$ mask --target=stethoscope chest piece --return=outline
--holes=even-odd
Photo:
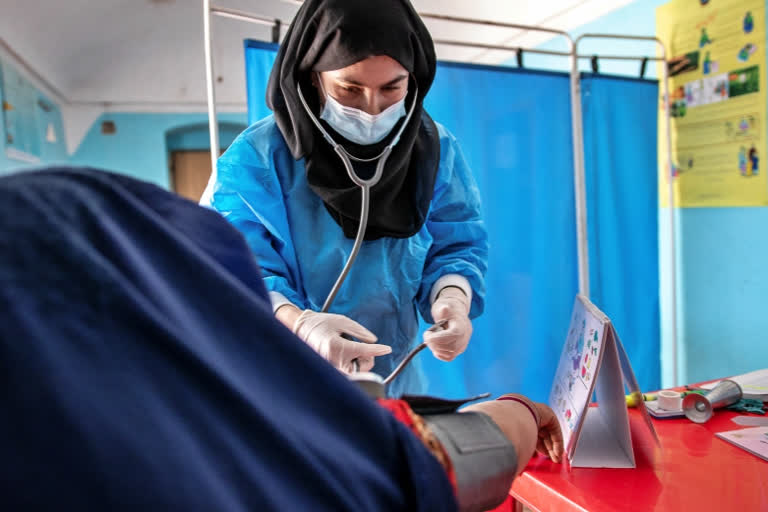
[[[385,398],[386,394],[384,380],[380,375],[372,372],[353,372],[348,375],[349,380],[353,382],[370,397],[373,399]]]

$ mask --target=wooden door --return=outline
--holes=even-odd
[[[178,194],[193,201],[198,202],[202,195],[208,182],[211,172],[211,156],[209,151],[174,151],[171,155],[171,182],[172,190]]]

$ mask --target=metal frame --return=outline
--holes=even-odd
[[[282,24],[281,20],[258,15],[244,11],[212,5],[210,0],[203,0],[204,41],[206,80],[207,104],[208,109],[212,172],[210,180],[215,180],[216,170],[216,163],[219,156],[219,135],[216,109],[213,70],[212,36],[211,25],[212,16],[216,15],[225,18],[276,27],[278,32]]]
[[[247,22],[280,26],[282,20],[256,15],[248,12],[211,5],[211,0],[203,0],[204,18],[204,41],[206,64],[206,84],[208,107],[212,171],[210,181],[215,180],[217,170],[216,165],[219,149],[218,125],[215,104],[212,49],[211,20],[213,15]],[[579,293],[589,296],[588,246],[586,236],[586,209],[583,170],[583,164],[580,176],[574,176],[576,203],[579,281]],[[533,49],[524,51],[570,56],[573,62],[572,67],[578,67],[574,41],[566,31],[542,27],[428,13],[419,13],[420,17],[463,23],[467,23],[547,33],[564,37],[568,43],[570,51],[566,53],[562,52],[550,52]],[[434,44],[450,44],[520,52],[520,48],[516,48],[452,41],[434,40]],[[574,158],[578,156],[577,149],[582,143],[581,123],[578,130],[574,129],[572,135]],[[580,118],[580,97],[572,100],[572,110],[577,104]],[[304,0],[282,0],[298,5],[302,4]]]
[[[587,230],[586,199],[583,154],[583,130],[581,110],[581,96],[579,82],[577,44],[566,31],[542,27],[467,18],[428,13],[419,13],[420,17],[448,21],[470,23],[490,26],[548,33],[564,37],[569,45],[569,52],[548,51],[533,49],[523,51],[535,53],[568,56],[571,62],[571,94],[572,140],[574,164],[574,191],[576,223],[577,253],[578,283],[579,293],[587,297],[590,295],[589,278],[589,264]],[[514,51],[519,54],[522,49],[504,46],[488,45],[480,43],[465,43],[457,41],[433,40],[437,44],[448,44]]]
[[[205,61],[207,102],[209,122],[209,128],[210,146],[212,170],[209,183],[213,182],[216,178],[217,168],[217,161],[220,149],[219,144],[219,135],[217,117],[215,103],[215,95],[213,75],[213,61],[212,48],[211,25],[212,10],[210,0],[203,0],[203,7],[204,11],[203,20],[204,45]]]
[[[565,56],[569,57],[571,65],[570,81],[571,89],[572,141],[574,165],[574,191],[576,226],[578,283],[579,293],[587,297],[590,295],[586,200],[583,148],[583,129],[581,109],[581,96],[579,83],[578,58],[592,58],[592,56],[579,56],[577,52],[577,44],[566,31],[516,24],[465,18],[427,13],[419,13],[422,17],[447,21],[474,23],[483,25],[549,33],[563,36],[568,41],[570,51],[564,52],[532,49],[527,51],[544,54]],[[458,41],[435,40],[435,44],[445,44],[520,52],[519,48],[478,43],[466,43]]]
[[[671,303],[670,312],[672,356],[672,380],[674,385],[678,383],[677,308],[677,268],[675,202],[674,189],[674,167],[672,159],[671,126],[669,103],[669,79],[667,65],[667,50],[663,42],[655,36],[634,36],[626,35],[585,33],[576,38],[574,46],[574,52],[578,52],[578,45],[584,39],[590,38],[631,40],[655,42],[661,51],[661,57],[625,57],[625,59],[642,60],[653,60],[662,62],[662,71],[663,99],[666,135],[668,175],[668,199],[670,234],[669,238],[670,278],[670,295]],[[578,68],[574,67],[571,72],[572,86],[580,87]],[[582,166],[580,170],[577,169],[576,174],[583,173],[583,144],[579,144],[579,155],[578,165]],[[579,124],[581,133],[581,106],[579,103],[578,110]],[[572,98],[576,95],[572,89]]]
[[[521,51],[532,53],[570,57],[570,75],[573,155],[574,161],[574,194],[575,204],[579,294],[590,297],[585,178],[580,76],[578,65],[579,59],[594,59],[596,55],[578,55],[578,43],[587,38],[598,38],[655,41],[661,49],[662,57],[610,55],[602,55],[597,58],[612,60],[636,60],[644,62],[651,60],[666,60],[666,48],[657,37],[630,36],[607,34],[583,34],[575,40],[565,31],[543,27],[428,13],[418,13],[422,18],[547,33],[564,37],[570,46],[567,52],[449,40],[433,39],[435,44],[449,45],[515,52],[518,56]],[[204,43],[206,63],[206,78],[212,169],[211,180],[215,180],[219,146],[218,128],[215,104],[211,28],[212,15],[253,23],[273,25],[273,37],[278,38],[282,20],[212,5],[210,0],[203,0],[204,16]],[[671,155],[671,139],[669,110],[668,105],[665,109],[667,132],[668,163],[670,170],[669,186],[670,222],[671,233],[670,240],[672,265],[671,272],[673,365],[673,381],[677,383],[677,318],[676,295],[676,267],[673,169]],[[663,66],[663,96],[666,105],[668,95],[668,79],[666,66]],[[304,0],[282,0],[300,6]]]

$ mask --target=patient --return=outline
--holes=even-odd
[[[257,266],[242,236],[218,215],[152,185],[95,170],[60,168],[0,177],[0,358],[3,378],[0,447],[5,468],[0,489],[0,509],[119,510],[372,510],[434,511],[478,508],[477,495],[486,493],[484,506],[494,506],[537,448],[557,461],[562,453],[562,435],[550,409],[518,395],[465,407],[462,414],[421,417],[403,401],[382,400],[378,405],[274,319]],[[475,477],[472,490],[466,490],[472,475],[447,441],[455,418],[488,423],[485,435],[500,447],[501,465],[487,493]]]

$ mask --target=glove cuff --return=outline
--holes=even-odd
[[[306,321],[314,312],[309,309],[305,310],[299,315],[294,323],[292,331],[296,336],[305,341],[307,340],[301,331],[304,326]]]
[[[277,310],[281,307],[285,305],[294,305],[286,296],[279,292],[275,291],[269,291],[268,293],[272,307],[273,313],[277,313]]]
[[[439,294],[447,287],[456,287],[463,291],[471,304],[473,292],[472,293],[472,288],[467,278],[459,274],[446,274],[441,277],[433,284],[430,292],[429,301],[431,305],[436,301]]]
[[[459,288],[451,286],[442,289],[439,293],[436,299],[436,303],[437,302],[444,299],[451,299],[456,301],[463,305],[465,309],[466,314],[468,315],[470,311],[471,305],[471,299]]]

